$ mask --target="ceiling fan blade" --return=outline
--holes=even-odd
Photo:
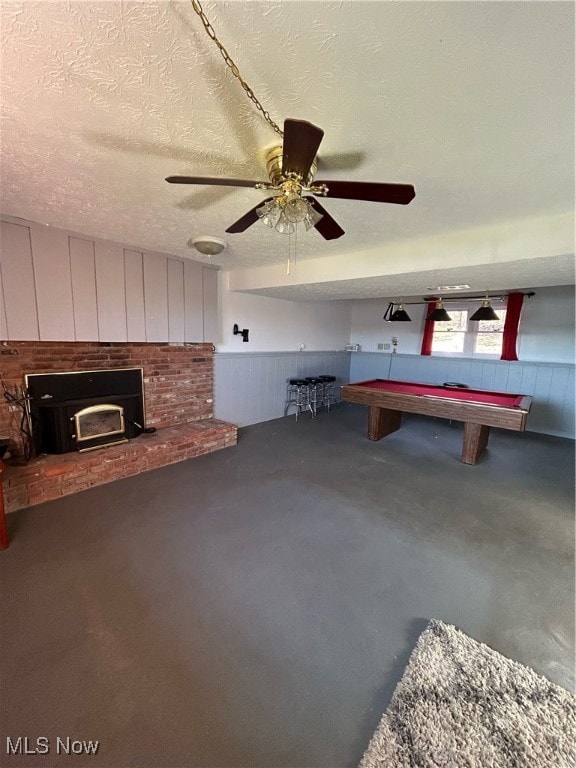
[[[317,230],[326,240],[337,239],[346,233],[340,226],[315,198],[306,196],[305,199],[310,203],[317,213],[322,214],[322,219],[314,226]]]
[[[237,233],[245,231],[249,227],[258,221],[259,218],[256,212],[256,210],[274,198],[267,198],[259,203],[251,209],[239,219],[227,228],[225,231],[229,233]]]
[[[240,179],[220,178],[202,177],[176,176],[167,176],[165,180],[170,183],[185,184],[212,185],[234,186],[243,187],[249,187],[256,188],[257,185],[262,184],[267,188],[269,184],[265,182],[260,182]]]
[[[314,185],[325,185],[328,189],[326,197],[369,201],[407,205],[415,196],[415,191],[413,185],[347,181],[324,181],[314,180]]]
[[[324,134],[323,130],[306,121],[291,119],[286,119],[284,123],[284,132],[282,166],[283,175],[292,172],[298,174],[302,179],[306,180]]]

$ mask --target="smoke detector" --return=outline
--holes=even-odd
[[[202,254],[212,256],[219,255],[227,246],[226,242],[217,238],[209,236],[202,236],[189,241],[189,244]]]

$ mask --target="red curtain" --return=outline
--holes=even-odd
[[[434,321],[426,319],[425,321],[421,349],[421,355],[431,355],[434,329]],[[427,303],[426,314],[427,318],[436,302],[436,300]]]
[[[503,338],[501,360],[515,361],[518,360],[517,352],[516,348],[520,317],[524,298],[524,293],[512,293],[508,295],[506,316],[503,333]]]

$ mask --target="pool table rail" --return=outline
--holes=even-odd
[[[524,431],[532,400],[530,396],[523,397],[520,406],[507,408],[486,403],[476,403],[448,397],[440,397],[427,394],[408,394],[400,392],[388,392],[384,390],[376,390],[353,384],[341,386],[341,398],[346,401],[369,406],[376,406],[390,410],[414,413],[508,429]]]

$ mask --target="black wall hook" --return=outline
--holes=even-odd
[[[242,337],[243,342],[248,342],[249,340],[248,336],[249,334],[249,329],[246,329],[240,330],[238,324],[234,324],[233,329],[233,334],[236,335],[240,334]]]

